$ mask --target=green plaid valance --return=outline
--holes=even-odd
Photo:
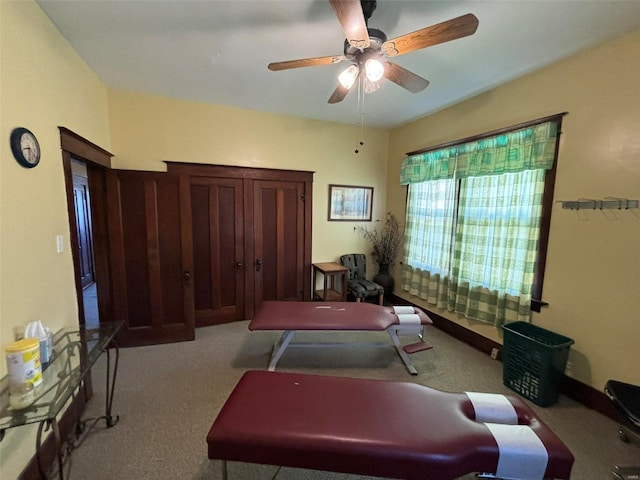
[[[538,169],[549,169],[553,166],[558,125],[556,121],[550,121],[502,134],[427,152],[409,156],[404,161],[401,167],[400,178],[401,185],[448,178],[462,178]]]

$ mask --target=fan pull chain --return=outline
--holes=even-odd
[[[357,145],[355,149],[355,153],[358,154],[359,152],[359,147],[364,146],[364,97],[365,97],[363,89],[363,79],[361,75],[358,80],[358,107],[360,115],[360,125],[361,129],[360,134],[360,138]]]

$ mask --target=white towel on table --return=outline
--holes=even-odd
[[[465,392],[471,401],[475,412],[475,421],[484,423],[488,422],[492,423],[518,425],[518,418],[516,410],[508,399],[503,395],[499,394],[476,392]]]
[[[540,439],[530,427],[523,425],[508,425],[489,423],[485,423],[495,439],[499,449],[499,456],[496,477],[507,480],[513,479],[522,480],[543,480],[548,462],[548,452]]]
[[[398,314],[397,316],[399,320],[400,325],[420,325],[421,321],[420,316],[414,313],[412,314]]]
[[[414,307],[412,306],[393,306],[394,313],[398,315],[401,314],[412,314],[416,313]]]

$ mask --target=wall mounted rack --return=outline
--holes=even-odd
[[[562,205],[563,209],[579,210],[584,209],[600,210],[605,209],[609,209],[626,210],[639,208],[639,200],[632,200],[624,198],[606,197],[603,199],[590,199],[582,198],[577,200],[567,201],[559,201]]]

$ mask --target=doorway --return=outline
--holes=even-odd
[[[71,164],[73,183],[73,197],[76,225],[77,247],[76,255],[79,261],[79,272],[82,289],[84,317],[86,328],[98,328],[100,321],[97,294],[97,287],[95,271],[95,267],[91,201],[89,186],[87,166],[85,162],[72,157]]]
[[[110,299],[111,299],[108,244],[106,240],[107,222],[107,212],[105,194],[105,172],[110,170],[112,154],[64,127],[59,127],[67,205],[71,250],[73,260],[79,325],[96,326],[113,318]]]

